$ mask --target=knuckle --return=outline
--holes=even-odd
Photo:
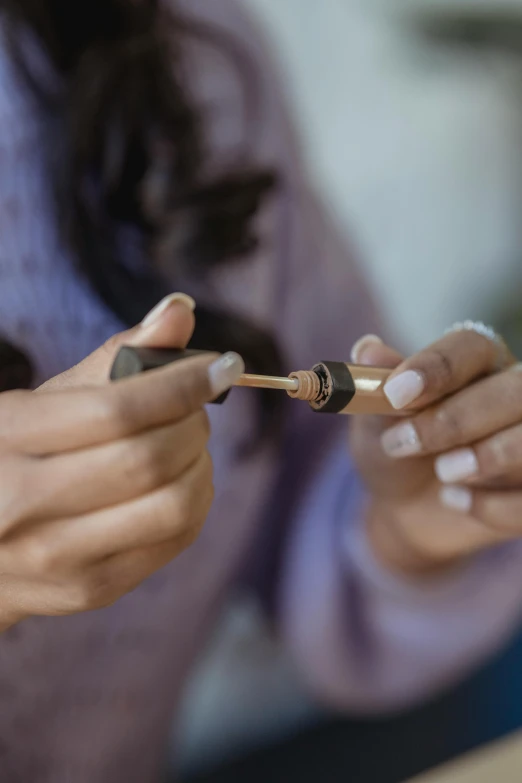
[[[503,470],[502,464],[503,458],[499,459],[499,455],[492,446],[492,443],[482,443],[475,447],[475,451],[480,467],[480,473],[482,478],[491,480],[502,474]]]
[[[168,489],[168,499],[164,509],[160,510],[158,514],[158,524],[168,530],[173,530],[177,533],[181,533],[190,527],[191,514],[192,510],[191,505],[191,495],[185,491],[177,482]]]
[[[520,534],[518,530],[520,519],[522,516],[522,508],[518,507],[514,516],[512,508],[489,493],[481,493],[474,499],[473,514],[494,538],[496,542],[507,541]]]
[[[87,575],[83,575],[65,589],[67,607],[67,611],[73,613],[80,613],[103,608],[112,605],[117,599],[114,588],[106,577],[105,573],[100,570]]]
[[[94,419],[106,426],[110,426],[119,414],[119,408],[116,401],[117,399],[113,393],[105,391],[100,392],[93,396],[92,402],[93,414]]]
[[[97,418],[107,427],[110,432],[116,435],[124,435],[130,431],[133,416],[128,403],[127,397],[122,391],[122,387],[113,386],[97,396]]]
[[[513,437],[512,431],[509,430],[499,433],[492,437],[479,448],[481,461],[491,475],[500,474],[506,471],[519,467],[522,457],[522,447],[519,437]]]
[[[22,457],[5,454],[0,460],[0,476],[2,476],[0,498],[0,534],[14,527],[24,519],[28,511],[28,507],[36,502],[40,494],[33,474],[28,472],[30,460]]]
[[[427,362],[429,381],[430,387],[436,391],[443,390],[452,384],[456,374],[452,359],[448,354],[441,350],[433,348],[428,351],[426,356]]]
[[[429,432],[429,439],[434,451],[441,452],[447,450],[464,442],[464,424],[461,411],[450,405],[441,405],[431,418],[428,426]]]
[[[194,530],[197,537],[201,525],[206,519],[214,498],[213,475],[213,463],[209,454],[206,450],[199,460],[197,480],[190,480],[180,479],[166,486],[158,497],[152,514],[153,520],[152,524],[161,537],[170,538],[180,536],[184,538],[191,535]]]
[[[82,581],[79,581],[71,585],[67,585],[64,589],[64,609],[67,614],[79,613],[89,611],[92,607],[90,603],[90,592],[86,584]]]
[[[121,469],[128,484],[142,492],[155,488],[160,485],[164,476],[166,460],[162,459],[161,455],[155,447],[153,443],[149,439],[149,442],[141,444],[140,443],[128,444],[122,449],[123,453],[121,456]]]
[[[165,466],[167,462],[153,445],[149,445],[139,450],[138,470],[141,477],[140,481],[144,483],[147,487],[156,487],[160,485],[164,479],[165,475]]]
[[[210,424],[207,412],[203,410],[191,414],[182,421],[180,425],[174,425],[172,432],[172,439],[185,447],[189,443],[196,454],[205,448],[210,437]]]
[[[149,529],[154,532],[154,539],[158,536],[162,539],[168,539],[182,531],[185,523],[186,516],[182,497],[183,493],[180,489],[179,482],[176,482],[165,487],[155,499],[154,505],[148,515]]]
[[[178,398],[178,403],[182,409],[188,413],[196,409],[197,408],[198,392],[198,385],[195,373],[187,372],[186,375],[182,376],[181,377],[176,388],[176,394]]]
[[[478,508],[474,513],[476,517],[493,538],[495,542],[500,542],[510,540],[514,534],[513,527],[506,518],[490,516],[478,503]]]
[[[19,430],[19,423],[22,417],[25,418],[32,415],[32,405],[34,402],[34,392],[23,390],[16,390],[14,391],[5,391],[1,393],[0,416],[0,444],[2,448],[9,445],[13,438]]]
[[[191,517],[190,522],[181,533],[177,540],[181,540],[181,545],[183,549],[190,547],[197,542],[204,528],[212,503],[212,494],[210,491],[196,512]]]
[[[50,540],[39,535],[35,535],[25,539],[21,545],[21,550],[22,558],[29,572],[41,575],[52,574],[56,572],[57,562],[57,554],[55,548]]]

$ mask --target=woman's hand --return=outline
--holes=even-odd
[[[190,358],[169,367],[114,384],[95,384],[106,375],[112,359],[112,344],[85,364],[93,386],[70,388],[73,384],[52,383],[39,392],[14,392],[0,395],[0,627],[5,628],[30,615],[63,615],[99,608],[112,603],[181,553],[196,538],[208,513],[213,497],[211,460],[207,451],[208,423],[203,406],[229,388],[244,370],[239,356]],[[178,335],[177,346],[182,347],[190,336],[192,311],[174,316],[190,328]]]
[[[368,338],[357,344],[354,357],[359,363],[396,367],[385,389],[394,406],[407,412],[405,419],[384,420],[359,417],[354,420],[351,437],[352,451],[372,496],[368,519],[370,539],[379,558],[398,571],[424,573],[445,568],[485,548],[522,536],[522,373],[512,356],[507,357],[503,371],[498,371],[499,358],[503,358],[499,344],[473,331],[453,332],[406,361],[374,338]]]

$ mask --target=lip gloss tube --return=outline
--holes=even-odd
[[[316,365],[309,371],[298,371],[285,378],[270,376],[243,375],[236,385],[244,387],[284,390],[292,398],[308,402],[313,411],[319,413],[389,415],[403,415],[392,407],[384,393],[384,385],[391,372],[389,369],[368,367],[340,362],[325,361]],[[112,368],[110,378],[114,381],[166,366],[174,362],[204,353],[203,351],[124,347],[118,353]],[[215,401],[218,405],[226,400],[228,392]]]
[[[289,397],[308,401],[313,411],[320,413],[349,414],[398,415],[398,411],[394,409],[384,393],[384,386],[391,373],[389,369],[377,368],[338,362],[325,361],[315,365],[311,371],[300,371],[292,373],[289,377],[298,381],[298,389],[294,391],[288,390]]]

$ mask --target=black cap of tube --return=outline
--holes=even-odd
[[[153,348],[124,346],[119,351],[113,364],[110,374],[110,380],[116,381],[170,365],[175,362],[209,353],[205,351],[197,350],[157,349]],[[221,404],[227,399],[229,392],[227,392],[214,401],[214,404]]]
[[[356,392],[355,382],[350,371],[345,363],[326,361],[320,363],[313,368],[313,371],[317,373],[322,380],[324,389],[328,391],[324,398],[324,403],[320,400],[311,407],[314,411],[320,413],[332,413],[337,414],[344,410],[350,403],[354,397]]]

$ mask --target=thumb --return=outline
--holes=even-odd
[[[109,376],[111,366],[120,348],[125,345],[160,348],[185,348],[191,338],[195,324],[194,312],[196,304],[192,298],[183,293],[174,293],[161,301],[145,318],[138,326],[115,335],[102,346],[76,366],[49,381],[41,387],[38,391],[49,391],[81,385],[98,385],[106,382]]]
[[[132,376],[121,383],[114,384],[108,391],[109,395],[117,397],[132,421],[135,430],[139,431],[184,419],[201,409],[206,404],[217,399],[234,385],[244,371],[245,367],[243,360],[238,354],[230,352],[223,355],[206,354],[183,359],[160,369]],[[147,405],[143,405],[143,399],[147,399]]]
[[[353,347],[351,353],[351,359],[354,364],[387,368],[393,369],[399,365],[404,359],[403,355],[394,349],[386,345],[380,338],[375,335],[364,335]]]

